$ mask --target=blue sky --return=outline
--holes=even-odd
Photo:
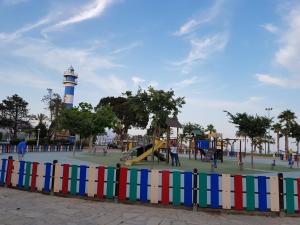
[[[300,82],[300,1],[252,0],[188,0],[143,1],[139,0],[43,0],[0,0],[0,98],[17,93],[30,103],[31,113],[44,111],[40,100],[48,87],[63,95],[62,74],[72,64],[79,76],[75,94],[75,104],[85,100],[95,105],[102,96],[117,95],[126,90],[136,90],[138,86],[145,88],[150,85],[160,89],[168,89],[173,88],[178,96],[185,96],[187,102],[180,115],[181,122],[197,122],[205,126],[211,122],[226,136],[233,136],[235,130],[222,111],[257,113],[265,116],[265,107],[273,107],[271,114],[275,117],[279,112],[288,108],[296,112],[300,118],[299,92]]]

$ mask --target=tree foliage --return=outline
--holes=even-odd
[[[127,134],[129,129],[133,127],[145,129],[147,125],[149,120],[149,115],[145,103],[146,103],[143,95],[140,89],[135,96],[131,91],[128,91],[123,94],[123,96],[115,97],[108,97],[102,98],[96,108],[97,109],[107,106],[111,107],[112,110],[115,114],[118,120],[115,127],[113,128],[115,132],[124,138]]]
[[[288,152],[289,148],[288,143],[288,139],[291,135],[292,129],[296,121],[295,121],[297,117],[296,117],[295,113],[290,110],[286,110],[282,112],[281,112],[278,117],[279,121],[280,122],[282,127],[281,131],[285,137],[285,151]]]
[[[177,116],[180,111],[180,109],[185,103],[184,97],[175,97],[175,94],[173,90],[166,91],[162,90],[157,90],[152,87],[149,87],[147,92],[145,91],[142,93],[145,97],[147,103],[146,103],[148,111],[151,116],[152,122],[151,126],[155,128],[154,131],[154,135],[156,135],[160,136],[161,130],[161,129],[165,129],[167,127],[166,122],[167,117],[172,117],[177,118]]]
[[[14,96],[8,97],[1,102],[3,103],[0,103],[0,127],[8,128],[13,135],[14,140],[15,139],[17,138],[17,134],[19,131],[23,131],[31,128],[31,126],[30,122],[33,118],[33,116],[29,114],[28,103],[22,98],[16,94]]]
[[[59,117],[59,121],[62,129],[68,130],[71,134],[76,135],[74,134],[79,134],[81,138],[85,138],[93,136],[100,134],[104,134],[106,128],[112,128],[116,120],[115,115],[110,106],[105,106],[98,108],[94,110],[91,104],[83,102],[78,104],[80,105],[71,109],[63,109]]]
[[[246,113],[237,113],[234,115],[227,111],[225,111],[229,117],[229,121],[235,125],[238,129],[239,132],[242,132],[248,136],[251,140],[252,151],[251,152],[251,163],[253,168],[253,147],[258,145],[265,136],[266,136],[267,130],[270,126],[272,121],[270,118],[262,116],[254,115],[256,116],[250,115]]]

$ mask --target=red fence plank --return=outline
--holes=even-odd
[[[235,206],[234,206],[236,210],[242,210],[243,208],[243,190],[242,181],[242,177],[241,175],[238,175],[234,176],[234,192]]]
[[[104,193],[104,179],[105,171],[105,167],[101,166],[99,167],[98,168],[98,180],[97,193],[97,197],[101,199],[102,199],[104,195],[103,191]]]
[[[31,191],[36,191],[36,180],[37,174],[38,162],[33,162],[32,165],[32,171],[31,186]]]
[[[169,204],[169,182],[170,178],[169,180],[170,172],[168,171],[164,171],[166,170],[162,171],[162,199],[161,197],[162,201],[161,200],[162,204],[167,205]]]
[[[63,171],[62,186],[62,193],[64,194],[68,194],[69,190],[68,192],[69,180],[69,171],[70,165],[68,164],[64,164],[63,167]]]
[[[120,168],[120,172],[119,189],[119,200],[122,201],[126,200],[126,195],[127,179],[127,168]]]
[[[13,161],[14,160],[10,159],[8,161],[7,167],[6,182],[7,186],[11,186],[12,169],[13,167]]]

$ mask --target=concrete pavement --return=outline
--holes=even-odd
[[[272,217],[260,216],[234,215],[200,212],[194,212],[181,209],[158,208],[139,205],[117,204],[118,203],[91,201],[73,198],[66,198],[46,195],[10,189],[0,187],[0,225],[40,225],[55,224],[74,225],[78,224],[83,225],[95,224],[126,225],[190,225],[244,225],[248,224],[257,225],[265,224],[280,225],[287,224],[285,225],[300,224],[300,218],[286,217]]]

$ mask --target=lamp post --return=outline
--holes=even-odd
[[[38,131],[37,144],[37,151],[39,147],[39,143],[40,131],[42,129],[39,128],[37,129]]]
[[[268,130],[268,141],[267,139],[268,143],[268,153],[270,153],[270,139],[269,141],[270,133],[270,127]],[[274,109],[270,107],[268,107],[264,109],[266,110],[268,114],[268,118],[271,119],[270,116],[270,112]]]

